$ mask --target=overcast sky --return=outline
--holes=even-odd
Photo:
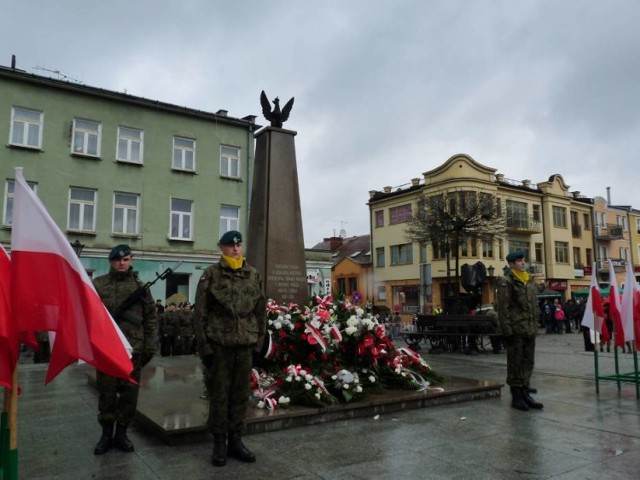
[[[551,174],[561,174],[570,188],[588,196],[606,196],[606,186],[611,186],[612,203],[640,207],[638,160],[640,149],[640,2],[636,0],[485,0],[365,0],[255,0],[110,0],[101,2],[81,0],[0,0],[0,65],[10,66],[12,53],[17,56],[17,67],[32,73],[57,77],[44,68],[89,85],[212,112],[225,108],[231,116],[257,115],[264,125],[258,96],[263,88],[270,98],[296,99],[286,128],[297,131],[296,143],[305,243],[309,247],[344,228],[349,236],[369,233],[368,191],[401,185],[442,164],[453,155],[461,152],[515,180],[545,181]]]

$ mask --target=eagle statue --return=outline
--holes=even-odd
[[[279,98],[277,97],[273,100],[274,108],[272,109],[268,98],[263,90],[261,93],[260,98],[263,114],[266,119],[271,122],[271,126],[279,128],[282,128],[283,124],[289,117],[294,101],[293,97],[289,100],[281,110],[279,103]]]

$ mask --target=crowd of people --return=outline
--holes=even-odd
[[[162,301],[159,298],[156,302],[156,308],[158,315],[159,343],[161,356],[171,356],[188,355],[196,353],[196,345],[194,329],[194,316],[191,304],[189,302],[175,303],[169,303],[166,307],[162,305]]]

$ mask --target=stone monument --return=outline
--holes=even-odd
[[[297,132],[281,128],[283,123],[287,119],[293,105],[293,98],[280,110],[278,97],[273,102],[275,106],[273,111],[263,90],[261,100],[264,116],[272,124],[255,133],[256,143],[255,159],[247,241],[247,259],[263,276],[266,295],[280,303],[293,302],[303,306],[308,300],[308,292],[303,234],[294,138]]]

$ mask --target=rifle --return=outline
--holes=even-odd
[[[130,311],[129,310],[136,304],[144,301],[144,298],[150,287],[160,280],[164,280],[180,266],[184,262],[180,261],[173,269],[169,267],[159,275],[156,271],[156,278],[139,287],[133,292],[114,310],[113,315],[114,319],[122,319],[136,325],[141,325],[143,321],[142,317]]]

